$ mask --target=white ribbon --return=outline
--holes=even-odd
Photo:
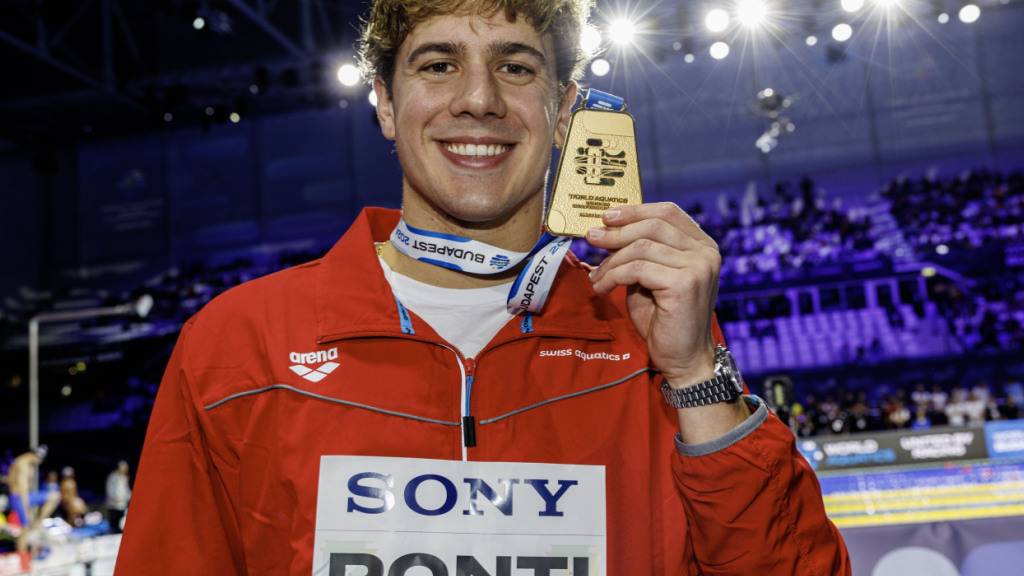
[[[519,252],[503,249],[483,242],[460,236],[426,230],[409,226],[402,218],[393,231],[390,240],[393,246],[400,252],[414,259],[453,270],[480,275],[493,275],[514,267],[525,260],[529,259],[517,277],[506,300],[509,313],[516,314],[524,312],[539,313],[543,308],[561,263],[570,248],[572,237],[555,237],[545,232],[530,252]]]

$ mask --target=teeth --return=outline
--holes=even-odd
[[[509,145],[477,144],[448,143],[446,146],[447,150],[455,154],[463,156],[473,156],[478,157],[495,156],[503,153],[509,149]]]

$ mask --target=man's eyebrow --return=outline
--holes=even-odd
[[[492,56],[508,56],[518,54],[528,54],[539,60],[541,64],[546,63],[545,55],[539,50],[531,45],[519,42],[504,41],[494,43],[490,45],[489,50]]]
[[[424,44],[412,50],[407,60],[410,65],[417,59],[424,54],[434,52],[451,55],[459,55],[465,52],[465,44],[448,41],[450,42],[436,42]]]

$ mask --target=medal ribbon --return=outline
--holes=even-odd
[[[507,301],[507,310],[512,314],[527,312],[536,314],[542,311],[560,266],[571,245],[572,238],[567,236],[553,236],[545,231],[528,253],[508,250],[466,237],[417,228],[409,225],[401,218],[389,240],[396,250],[409,257],[423,262],[457,271],[481,275],[495,275],[528,260],[518,275],[510,290]],[[591,89],[584,100],[584,107],[611,110],[622,110],[625,101],[617,96]]]

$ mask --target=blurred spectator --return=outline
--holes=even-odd
[[[932,424],[928,416],[927,406],[919,403],[915,409],[915,414],[910,427],[915,430],[931,428]]]
[[[958,388],[953,392],[952,399],[946,406],[944,411],[949,425],[954,426],[964,426],[967,421],[968,410],[967,395],[967,390],[962,388]]]
[[[108,520],[112,529],[119,534],[123,528],[122,523],[131,495],[129,471],[129,464],[123,460],[118,462],[117,468],[108,475],[106,483],[106,504],[108,512]]]
[[[69,466],[63,468],[61,475],[60,490],[61,500],[65,518],[70,525],[75,526],[81,526],[84,515],[88,512],[88,508],[84,501],[79,495],[77,482],[74,469]]]

